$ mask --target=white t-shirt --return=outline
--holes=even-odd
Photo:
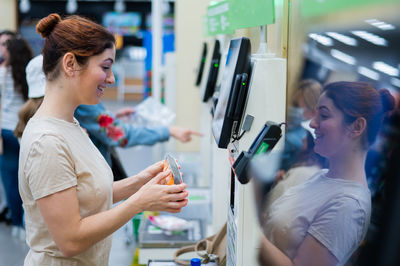
[[[1,128],[13,131],[18,123],[18,113],[24,103],[24,100],[22,94],[14,89],[14,82],[12,76],[12,72],[11,67],[0,67],[0,94],[2,94],[2,90],[4,75],[6,75],[5,86],[5,94],[2,106],[1,105],[2,110],[1,123]],[[0,96],[3,97],[3,95]]]
[[[290,258],[293,260],[300,245],[303,241],[307,233],[311,235],[327,248],[338,260],[338,265],[343,265],[357,248],[365,236],[369,225],[371,210],[371,196],[368,188],[359,183],[342,179],[326,177],[327,169],[323,169],[318,172],[306,182],[288,189],[282,196],[275,200],[269,208],[264,229],[265,236],[276,246]]]
[[[284,175],[281,181],[278,182],[271,190],[268,194],[267,202],[266,206],[270,205],[277,199],[284,194],[284,192],[290,188],[300,184],[304,182],[311,177],[317,172],[322,169],[317,166],[299,166],[290,169]]]
[[[23,265],[50,265],[54,266],[69,265],[97,265],[108,265],[109,255],[111,247],[111,236],[100,241],[82,253],[71,258],[65,258],[56,245],[45,223],[37,205],[36,200],[66,189],[76,186],[79,203],[80,214],[83,218],[110,209],[112,205],[112,188],[113,178],[111,170],[104,158],[93,144],[87,135],[81,128],[75,119],[73,123],[50,117],[31,118],[28,123],[22,137],[20,147],[19,176],[19,188],[25,212],[27,243],[31,247]]]

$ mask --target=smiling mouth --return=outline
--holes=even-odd
[[[324,135],[315,133],[315,139],[318,140],[316,139],[321,139],[323,136]]]
[[[104,89],[106,88],[102,87],[97,87],[98,95],[100,96],[104,94]]]

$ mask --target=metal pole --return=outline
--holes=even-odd
[[[162,73],[162,47],[163,49],[162,42],[162,16],[163,18],[162,9],[162,0],[152,0],[152,79],[151,77],[152,85],[152,94],[155,100],[159,102],[161,101],[161,89],[162,85],[161,83]]]

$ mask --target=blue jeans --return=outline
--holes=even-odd
[[[19,193],[18,184],[18,174],[19,152],[20,146],[17,138],[16,138],[11,130],[2,129],[1,133],[3,141],[3,153],[1,163],[1,176],[5,191],[8,208],[11,213],[11,218],[13,226],[23,226],[23,212],[22,201]]]

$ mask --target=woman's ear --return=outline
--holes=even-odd
[[[77,68],[77,62],[74,54],[70,52],[67,52],[63,57],[62,63],[62,67],[64,71],[66,76],[70,77],[74,77],[75,76],[75,72]]]
[[[366,129],[367,125],[366,119],[363,117],[358,117],[351,125],[351,136],[354,137],[358,137],[362,135]]]

